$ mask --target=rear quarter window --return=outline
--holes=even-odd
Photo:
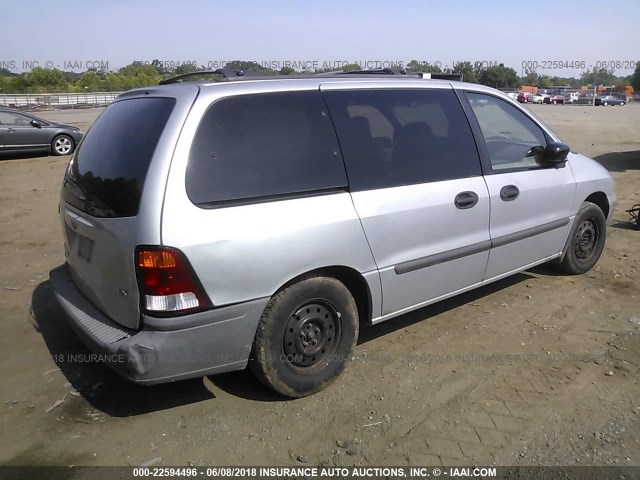
[[[347,181],[337,139],[320,93],[314,91],[255,94],[232,97],[220,100],[211,105],[200,123],[190,152],[186,177],[187,194],[193,203],[202,206],[245,199],[319,191],[346,187]]]

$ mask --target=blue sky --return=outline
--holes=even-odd
[[[0,67],[12,61],[20,71],[24,61],[37,61],[40,66],[51,65],[63,67],[65,61],[84,66],[87,61],[108,62],[111,69],[116,69],[134,60],[195,61],[202,66],[221,60],[238,59],[264,61],[407,61],[416,59],[446,66],[457,60],[502,62],[522,73],[522,61],[538,61],[538,73],[576,75],[581,69],[543,69],[542,61],[585,61],[587,67],[599,61],[621,60],[629,64],[640,60],[640,38],[637,21],[640,16],[640,1],[624,2],[614,9],[599,0],[514,2],[495,0],[478,1],[462,0],[438,1],[399,0],[394,2],[352,0],[295,1],[291,0],[255,1],[153,0],[53,1],[36,0],[4,1],[2,5],[2,26],[0,30]],[[630,74],[632,69],[620,70],[616,74]],[[617,9],[617,14],[605,13]]]

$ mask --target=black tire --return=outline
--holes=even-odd
[[[53,140],[51,144],[51,150],[52,154],[58,156],[65,155],[69,155],[74,152],[75,146],[75,142],[69,135],[61,134],[56,136]]]
[[[564,257],[558,265],[559,269],[568,274],[581,274],[590,270],[597,262],[603,250],[606,236],[606,219],[601,209],[593,203],[589,202],[584,202],[581,207],[576,218],[565,248],[565,252]]]
[[[311,277],[285,288],[274,295],[266,306],[258,326],[249,362],[249,368],[260,381],[273,390],[288,397],[304,397],[324,389],[340,375],[350,360],[359,333],[359,322],[356,304],[350,292],[343,283],[331,277]]]

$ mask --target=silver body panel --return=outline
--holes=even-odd
[[[179,247],[187,256],[214,305],[225,305],[273,295],[280,287],[297,276],[322,267],[337,266],[349,267],[363,274],[375,272],[376,266],[349,193],[344,192],[236,206],[206,209],[194,205],[187,195],[185,181],[189,153],[195,133],[206,110],[217,100],[233,95],[280,91],[305,90],[314,89],[305,81],[293,82],[285,87],[276,82],[263,81],[238,84],[227,84],[202,92],[185,123],[182,134],[176,146],[166,191],[162,219],[162,244]]]
[[[601,165],[595,161],[581,154],[575,153],[570,153],[568,162],[567,162],[573,173],[576,183],[576,194],[574,198],[573,211],[577,212],[580,206],[585,199],[594,192],[602,192],[606,194],[610,206],[607,219],[609,222],[617,204],[617,199],[614,192],[614,183],[612,178],[608,171]]]
[[[484,251],[445,262],[397,274],[394,268],[406,262],[422,259],[429,263],[428,257],[449,252],[462,247],[489,241],[489,200],[486,186],[482,177],[471,178],[352,193],[353,202],[360,217],[380,272],[383,291],[383,316],[410,307],[479,282],[483,277],[489,253],[488,245]],[[475,191],[480,198],[476,207],[466,210],[457,209],[454,204],[455,195],[463,191]]]
[[[177,101],[174,110],[160,138],[148,170],[137,216],[120,218],[97,218],[72,207],[62,199],[60,212],[65,238],[65,256],[76,285],[87,297],[113,320],[128,328],[138,329],[141,319],[140,304],[134,260],[134,252],[137,245],[161,245],[160,226],[165,187],[175,145],[182,129],[182,124],[198,93],[198,87],[186,84],[182,89],[171,93]],[[79,234],[93,242],[91,257],[88,261],[80,256],[78,237],[74,234],[73,223],[77,228]],[[164,89],[149,88],[142,91],[124,93],[119,100],[138,96],[167,96]]]
[[[491,213],[490,232],[494,245],[490,252],[485,279],[489,279],[544,258],[560,253],[564,245],[576,213],[574,196],[576,189],[575,182],[571,169],[566,167],[557,169],[553,168],[488,175],[484,177],[491,196]],[[500,199],[500,189],[507,185],[516,185],[521,192],[514,201],[505,202]],[[557,226],[545,232],[519,239],[514,234],[544,225]],[[497,246],[495,241],[504,237],[505,244]],[[563,225],[559,220],[566,221]]]
[[[65,231],[67,261],[74,287],[110,320],[131,330],[130,346],[135,343],[136,330],[144,331],[147,344],[157,342],[151,332],[174,330],[206,327],[208,321],[219,326],[210,332],[240,335],[236,355],[226,349],[224,363],[211,362],[200,368],[166,371],[156,366],[142,378],[146,383],[244,367],[261,312],[268,299],[285,284],[309,272],[330,267],[346,267],[363,276],[369,291],[370,317],[361,320],[376,323],[499,279],[561,255],[574,219],[583,201],[594,192],[605,192],[613,211],[615,204],[612,179],[604,168],[584,156],[572,153],[564,167],[504,173],[358,192],[342,191],[207,208],[194,205],[187,195],[185,179],[193,139],[205,112],[219,99],[231,96],[281,91],[396,88],[453,89],[488,93],[505,99],[532,118],[553,139],[557,139],[546,126],[515,101],[491,88],[457,82],[368,78],[348,80],[317,77],[307,79],[255,80],[209,84],[178,84],[131,91],[121,97],[164,96],[178,100],[155,150],[144,186],[137,217],[97,219],[62,202],[61,217]],[[172,319],[150,318],[146,326],[141,311],[134,261],[135,247],[142,245],[162,245],[177,248],[185,254],[215,309]],[[238,305],[249,305],[232,326],[222,328],[221,309]],[[465,190],[478,194],[478,204],[467,210],[455,208],[454,197]],[[79,257],[77,233],[95,241],[91,262]],[[501,201],[500,188],[510,184],[517,185],[521,194],[514,202]],[[77,294],[64,295],[66,308],[78,315],[69,303]],[[116,352],[116,345],[98,347]],[[179,340],[194,338],[192,332]]]

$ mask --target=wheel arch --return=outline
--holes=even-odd
[[[308,278],[320,276],[332,277],[338,280],[344,284],[350,292],[356,303],[360,324],[370,324],[372,317],[373,306],[371,291],[367,282],[363,275],[358,271],[351,267],[339,265],[318,268],[298,275],[279,287],[274,294],[281,290],[301,281]]]
[[[58,137],[63,135],[71,139],[75,145],[76,142],[72,135],[68,132],[63,130],[58,130],[51,136],[52,142]]]
[[[583,202],[590,202],[596,204],[602,211],[605,217],[605,218],[609,218],[610,207],[608,198],[606,194],[602,191],[598,191],[590,194]]]

